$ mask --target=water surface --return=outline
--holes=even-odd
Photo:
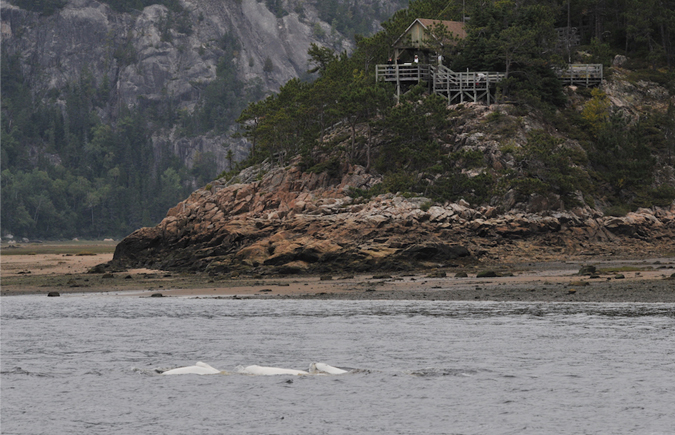
[[[287,301],[112,297],[97,295],[71,295],[59,298],[31,296],[2,298],[2,434],[367,434],[675,434],[675,304],[586,304],[387,301]],[[234,371],[236,366],[254,364],[306,370],[312,361],[356,369],[353,373],[337,376],[160,376],[155,370],[195,364],[199,359],[221,370]]]

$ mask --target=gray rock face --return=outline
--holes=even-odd
[[[174,14],[163,5],[153,5],[132,13],[118,13],[106,4],[95,0],[69,0],[67,6],[49,17],[26,11],[3,1],[1,7],[3,45],[9,55],[20,54],[25,74],[38,94],[53,88],[60,89],[79,81],[82,74],[91,73],[95,86],[100,87],[106,80],[110,89],[109,100],[99,114],[104,121],[114,120],[121,107],[133,107],[141,103],[171,100],[178,109],[192,110],[200,96],[198,84],[208,83],[216,77],[216,68],[224,53],[218,42],[226,33],[236,38],[241,48],[231,60],[236,67],[239,78],[249,83],[256,82],[269,91],[275,91],[290,79],[304,74],[308,68],[307,52],[311,43],[327,44],[337,51],[353,49],[349,39],[331,33],[331,25],[320,21],[312,1],[302,5],[302,17],[288,4],[289,14],[280,19],[267,8],[265,2],[254,0],[183,0],[182,22],[177,24]],[[216,155],[220,171],[227,168],[227,152],[230,147],[240,160],[248,148],[244,142],[231,140],[228,136],[178,139],[173,131],[156,134],[155,143],[171,141],[176,152],[189,165],[197,152],[212,152]],[[316,36],[317,26],[328,35],[321,40]]]

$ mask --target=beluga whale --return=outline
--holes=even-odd
[[[310,373],[306,371],[301,370],[289,369],[273,367],[268,367],[255,365],[245,366],[237,366],[237,372],[241,374],[258,375],[309,375]]]
[[[200,361],[195,364],[196,365],[190,366],[177,368],[162,372],[161,374],[164,375],[193,374],[203,375],[212,374],[228,374],[225,372],[217,369],[207,364]]]
[[[309,369],[309,374],[325,374],[336,375],[348,373],[348,371],[337,367],[331,366],[325,363],[317,362],[319,363],[311,363]]]

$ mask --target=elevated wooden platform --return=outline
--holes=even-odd
[[[432,88],[433,92],[447,97],[450,104],[462,103],[466,101],[478,102],[479,101],[484,101],[489,105],[494,99],[493,93],[495,88],[495,85],[505,77],[504,73],[490,72],[486,71],[478,72],[471,71],[467,72],[455,72],[443,66],[433,67],[433,79]]]
[[[466,102],[484,102],[490,105],[494,100],[494,92],[496,88],[496,84],[505,78],[505,73],[481,71],[455,72],[446,67],[419,63],[409,63],[405,64],[392,64],[376,65],[376,80],[397,83],[397,98],[400,98],[401,89],[417,83],[424,82],[429,83],[429,90],[448,99],[448,104],[454,104]],[[566,68],[556,69],[556,73],[563,85],[587,86],[586,87],[601,85],[603,78],[603,64],[571,64]]]
[[[423,81],[428,83],[431,91],[448,98],[448,104],[462,103],[466,101],[478,102],[483,100],[489,105],[494,99],[495,84],[504,78],[504,73],[488,72],[455,72],[443,66],[437,66],[426,64],[388,64],[386,65],[376,65],[376,80],[397,83],[397,96],[400,96],[401,86],[416,83]]]
[[[603,77],[603,64],[569,64],[566,69],[557,69],[556,73],[563,84],[567,86],[573,85],[576,86],[586,86],[584,87],[598,86],[602,83]]]

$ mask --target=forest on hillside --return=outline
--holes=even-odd
[[[371,36],[360,35],[368,21],[359,11],[358,2],[332,0],[318,3],[321,18],[356,38],[357,50],[349,56],[315,44],[310,50],[313,74],[287,83],[279,92],[262,100],[264,89],[241,80],[231,62],[219,62],[214,81],[202,85],[201,98],[192,112],[177,109],[169,98],[158,104],[138,104],[135,109],[121,110],[114,119],[100,119],[96,109],[105,106],[111,87],[105,77],[95,79],[84,69],[78,81],[63,89],[32,89],[21,72],[19,59],[2,50],[2,232],[32,238],[121,237],[142,226],[154,225],[196,185],[201,187],[217,176],[212,156],[202,154],[189,169],[169,149],[154,149],[150,138],[155,131],[175,128],[179,135],[188,136],[213,131],[225,134],[237,118],[240,124],[239,134],[251,143],[250,158],[236,167],[240,168],[271,158],[287,161],[300,153],[306,171],[339,173],[347,160],[383,174],[384,182],[372,191],[354,193],[369,196],[383,191],[421,193],[440,201],[463,197],[480,202],[511,187],[523,192],[552,192],[571,198],[580,189],[590,199],[601,188],[618,210],[665,203],[675,197],[674,187],[654,185],[652,166],[673,155],[673,113],[648,115],[637,125],[609,115],[603,94],[589,95],[590,109],[584,114],[574,113],[550,68],[583,51],[585,61],[609,64],[614,54],[628,55],[636,80],[652,80],[675,92],[674,69],[675,0],[442,0],[416,0],[382,24],[383,31]],[[374,66],[391,56],[391,45],[416,17],[461,21],[466,15],[468,36],[460,45],[441,47],[450,68],[510,72],[500,86],[500,96],[526,111],[540,111],[562,131],[582,143],[586,153],[551,153],[560,143],[545,134],[532,134],[521,158],[537,158],[548,169],[515,174],[495,174],[487,171],[470,178],[461,169],[481,167],[483,156],[476,152],[444,153],[439,146],[438,133],[453,127],[446,120],[454,115],[441,98],[425,96],[423,87],[413,89],[395,106],[392,88],[374,82]],[[105,0],[115,11],[129,11],[160,2],[169,8],[170,25],[191,31],[178,0]],[[556,49],[555,29],[574,25],[579,31],[582,45],[573,52]],[[17,5],[45,15],[56,13],[67,2],[60,0],[11,0]],[[226,60],[232,58],[240,43],[227,33],[217,42]],[[264,0],[280,17],[289,12],[302,13],[295,2]],[[115,50],[115,59],[122,64],[134,63],[134,47],[124,46]],[[331,137],[333,126],[347,126],[347,137]],[[578,173],[580,163],[592,169],[593,180]]]
[[[190,138],[200,135],[226,135],[246,105],[265,96],[262,80],[244,81],[232,60],[241,50],[241,45],[235,36],[226,32],[219,39],[207,42],[216,48],[218,55],[214,81],[192,84],[199,89],[199,100],[191,111],[177,108],[180,103],[167,94],[160,100],[139,99],[133,108],[110,109],[115,105],[115,92],[109,76],[97,77],[85,66],[74,81],[64,88],[48,88],[49,78],[34,64],[30,64],[32,77],[43,75],[43,79],[33,80],[26,74],[26,60],[18,53],[10,54],[3,38],[1,66],[2,94],[1,130],[2,152],[2,235],[11,234],[32,239],[122,237],[141,227],[154,225],[164,217],[167,210],[218,175],[214,154],[202,152],[189,167],[175,155],[169,144],[153,143],[153,136],[166,135],[171,130],[176,138]],[[319,1],[318,16],[343,36],[369,32],[373,21],[383,18],[377,2],[365,8],[343,0]],[[172,30],[182,35],[192,34],[195,19],[179,0],[103,0],[117,13],[137,14],[146,6],[159,4],[167,7],[166,19],[160,21],[162,43],[172,43]],[[48,18],[62,10],[68,2],[64,0],[9,0],[12,4]],[[111,60],[120,68],[137,65],[138,55],[130,39],[124,44],[114,47]],[[264,0],[265,6],[280,18],[290,13],[304,14],[303,3],[274,0]],[[230,149],[227,161],[232,168],[235,157]]]
[[[670,204],[675,197],[675,186],[655,182],[655,167],[671,166],[675,147],[675,109],[644,114],[637,123],[611,112],[608,97],[599,89],[583,89],[578,92],[586,101],[583,112],[574,110],[552,68],[569,62],[602,63],[607,68],[616,54],[628,55],[632,81],[650,80],[675,93],[675,55],[671,37],[675,34],[675,1],[552,0],[548,1],[520,0],[470,1],[418,0],[383,24],[384,30],[371,37],[358,38],[356,51],[351,56],[314,45],[309,52],[319,78],[311,83],[292,80],[275,95],[249,105],[240,118],[241,133],[253,144],[250,157],[241,167],[269,159],[287,161],[300,154],[305,172],[328,172],[337,177],[347,168],[345,162],[359,164],[382,175],[384,180],[369,191],[352,193],[367,196],[392,191],[426,196],[436,201],[465,199],[482,205],[512,189],[523,196],[534,193],[559,195],[567,205],[593,205],[596,197],[610,204],[608,212],[621,214],[636,208]],[[511,153],[521,166],[518,170],[481,170],[477,176],[466,171],[486,166],[482,152],[474,150],[447,151],[442,145],[442,137],[452,135],[453,120],[463,117],[463,107],[448,107],[444,98],[428,94],[424,85],[412,89],[402,96],[401,104],[395,104],[393,84],[374,81],[374,64],[384,64],[392,54],[391,45],[417,17],[459,21],[465,13],[468,36],[457,44],[437,47],[448,67],[456,71],[505,71],[508,77],[497,85],[499,101],[511,103],[516,115],[536,114],[560,134],[554,137],[542,130],[531,132],[524,147],[503,146],[503,153]],[[580,35],[580,45],[571,50],[558,46],[558,30],[574,24]],[[565,148],[563,136],[579,142],[584,150]],[[487,120],[489,124],[499,124],[501,115],[498,111]],[[343,135],[335,136],[336,125]]]

